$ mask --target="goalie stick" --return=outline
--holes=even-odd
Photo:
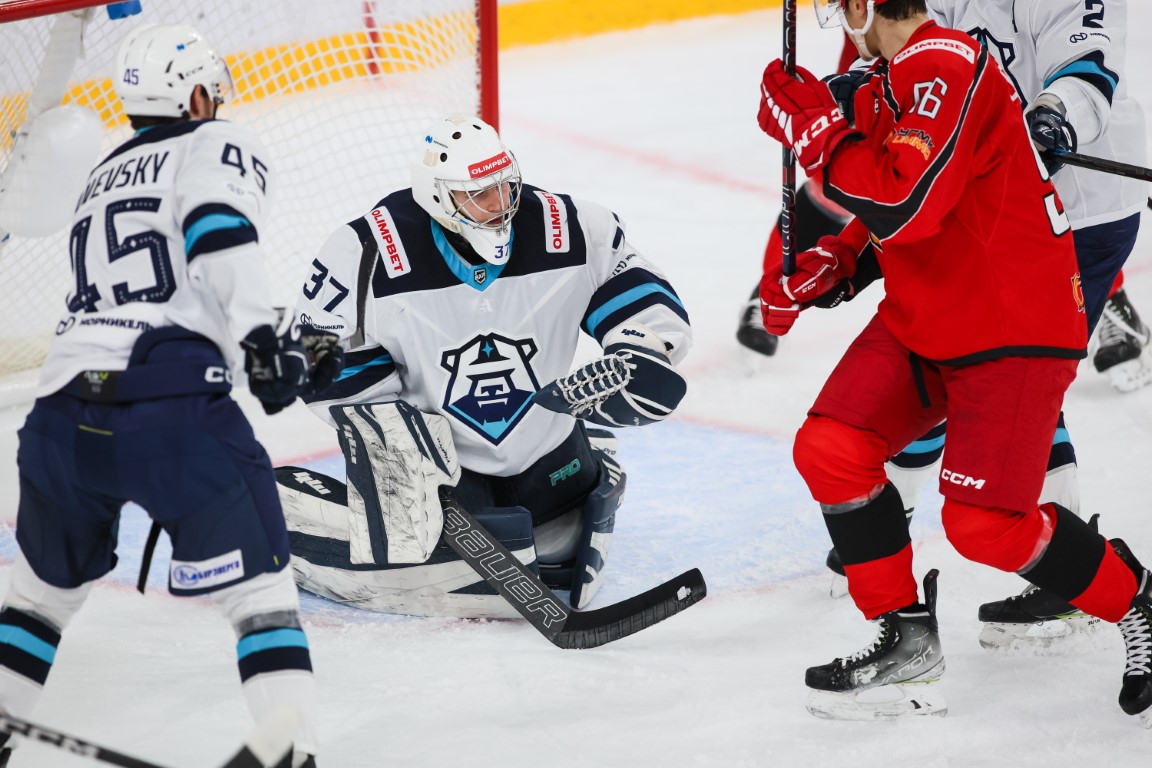
[[[280,710],[267,718],[257,726],[241,748],[219,768],[274,768],[290,753],[299,718],[292,710]],[[0,734],[16,735],[28,740],[54,747],[68,753],[124,768],[166,768],[160,765],[121,753],[47,727],[18,718],[0,711]]]
[[[440,494],[444,515],[443,540],[536,629],[557,647],[568,649],[586,649],[600,646],[643,630],[684,610],[703,599],[707,593],[705,581],[699,569],[692,569],[648,591],[604,608],[580,612],[572,611],[533,573],[480,525],[443,487]]]

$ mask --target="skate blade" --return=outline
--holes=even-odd
[[[994,651],[1024,652],[1058,648],[1069,644],[1076,639],[1095,634],[1105,624],[1101,619],[1085,614],[1077,614],[1030,624],[985,622],[978,637],[981,647]]]
[[[824,719],[846,721],[880,721],[922,716],[944,716],[947,712],[947,705],[934,683],[889,684],[852,692],[810,691],[806,704],[807,711],[814,716]]]
[[[1152,730],[1152,708],[1148,708],[1137,716],[1144,728]]]
[[[1152,383],[1152,353],[1145,349],[1138,358],[1111,367],[1106,372],[1113,388],[1122,393],[1130,393],[1138,390]]]
[[[849,594],[847,577],[834,573],[832,579],[829,590],[830,597],[834,599],[841,599]]]

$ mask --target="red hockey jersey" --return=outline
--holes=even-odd
[[[1084,357],[1087,340],[1086,321],[1071,231],[1053,186],[1031,146],[1017,94],[994,59],[970,36],[928,22],[919,28],[892,61],[875,64],[854,98],[857,134],[842,142],[823,171],[827,196],[854,214],[870,230],[884,276],[886,296],[879,305],[879,316],[896,338],[919,356],[946,364],[964,364],[1007,356]]]

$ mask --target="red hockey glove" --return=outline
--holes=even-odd
[[[796,67],[797,80],[787,74],[781,61],[777,59],[770,63],[763,73],[758,121],[760,126],[768,135],[794,150],[801,165],[809,176],[814,175],[827,161],[835,147],[851,130],[828,86],[803,67]]]
[[[784,335],[790,330],[801,310],[837,287],[841,282],[855,276],[857,252],[839,236],[823,236],[815,247],[797,255],[795,274],[784,279],[781,271],[774,270],[763,277],[760,291],[762,315],[766,330],[775,335]]]
[[[766,331],[775,336],[783,336],[789,331],[796,320],[802,307],[793,301],[785,295],[779,274],[765,274],[761,280],[760,289],[761,315]]]

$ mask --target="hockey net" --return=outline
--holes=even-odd
[[[496,0],[167,0],[143,0],[139,14],[115,20],[103,6],[72,0],[0,0],[0,174],[9,162],[18,128],[40,110],[63,103],[88,107],[104,122],[104,152],[132,136],[110,82],[119,43],[131,29],[148,21],[194,25],[229,62],[237,93],[219,116],[249,126],[268,147],[277,180],[270,214],[260,235],[278,303],[290,304],[324,238],[340,224],[361,214],[386,193],[408,184],[408,162],[422,132],[434,117],[448,111],[470,111],[496,124]],[[44,238],[8,237],[0,246],[0,399],[12,401],[12,389],[28,392],[65,308],[65,297],[72,283],[66,230]],[[60,44],[70,25],[84,28],[78,57]]]

